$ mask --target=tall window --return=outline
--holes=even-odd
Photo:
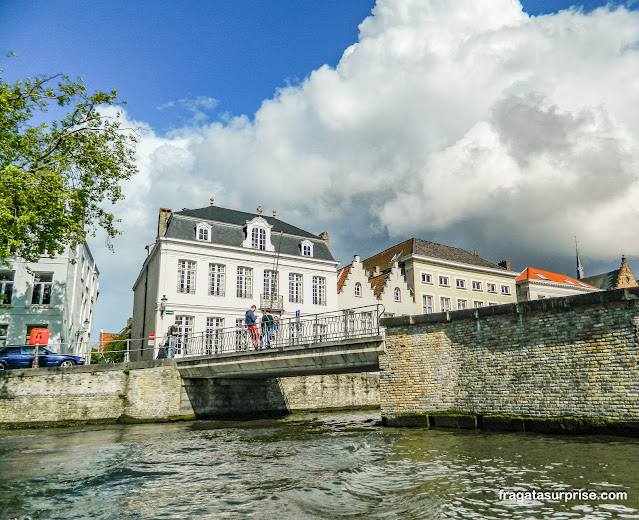
[[[270,270],[264,270],[264,296],[270,298],[277,296],[278,292],[277,289],[278,281],[277,272]]]
[[[394,291],[394,301],[396,302],[400,302],[401,300],[401,292],[399,288],[395,288]]]
[[[440,298],[441,312],[447,312],[451,310],[451,299],[447,297],[442,297]]]
[[[0,271],[0,304],[11,304],[12,294],[14,281],[14,277],[15,271]]]
[[[220,317],[207,317],[205,336],[205,351],[207,354],[218,353],[222,343],[222,337],[223,333],[219,330],[224,328],[224,319]]]
[[[179,260],[178,263],[177,290],[178,293],[195,294],[195,284],[196,266],[196,262],[185,260]]]
[[[313,276],[312,280],[313,300],[313,304],[318,305],[326,305],[326,279],[323,277]]]
[[[53,273],[49,272],[36,272],[34,275],[34,281],[32,297],[32,304],[46,305],[51,303],[52,283]]]
[[[266,248],[266,229],[259,227],[252,227],[252,249],[265,250]]]
[[[0,324],[0,347],[5,346],[6,344],[8,333],[8,324]]]
[[[198,233],[198,240],[204,241],[208,241],[209,239],[209,230],[206,228],[199,228]]]
[[[252,268],[244,267],[237,267],[237,298],[252,298]]]
[[[429,295],[424,295],[422,296],[423,306],[423,314],[429,314],[434,312],[434,300],[433,296]]]
[[[303,303],[303,294],[302,290],[303,284],[303,279],[301,274],[291,273],[289,276],[289,302],[294,303]]]
[[[302,247],[302,252],[303,256],[312,256],[312,251],[311,246],[307,244],[303,244]]]
[[[219,264],[209,264],[209,295],[216,296],[225,296],[225,265]]]
[[[178,330],[179,334],[177,342],[177,352],[184,355],[188,354],[188,345],[190,337],[193,332],[194,316],[179,315],[175,317],[178,324]]]
[[[466,299],[457,299],[457,309],[459,310],[463,310],[468,308],[468,303]]]
[[[361,284],[358,282],[357,282],[354,287],[354,294],[356,297],[360,297],[362,296],[361,289]]]

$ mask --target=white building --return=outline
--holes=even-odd
[[[145,341],[133,342],[133,359],[149,359],[154,356],[170,325],[178,321],[181,336],[242,325],[246,311],[254,304],[258,309],[257,316],[269,306],[273,314],[282,317],[337,311],[337,265],[328,248],[328,236],[325,232],[318,236],[271,217],[254,214],[212,206],[172,213],[170,209],[160,208],[157,242],[148,248],[148,255],[133,288],[134,300],[132,338],[146,338],[153,333],[156,337],[155,349]]]
[[[600,289],[584,282],[568,276],[531,267],[527,267],[516,279],[517,289],[517,301],[521,302],[549,298],[569,296],[600,291]]]
[[[93,326],[94,309],[98,294],[98,282],[99,272],[87,244],[82,244],[73,249],[68,249],[61,255],[57,257],[42,256],[36,264],[18,259],[11,259],[9,267],[0,267],[0,296],[3,300],[0,304],[0,345],[9,344],[23,344],[27,342],[32,328],[44,328],[50,330],[49,345],[51,349],[63,353],[74,353],[82,355],[90,351],[89,343]]]
[[[410,315],[415,313],[415,304],[412,292],[409,288],[397,262],[393,262],[390,267],[382,271],[378,266],[374,267],[372,272],[367,272],[364,268],[359,256],[355,255],[352,263],[339,271],[337,285],[339,309],[348,309],[365,306],[381,304],[383,309],[383,317]]]

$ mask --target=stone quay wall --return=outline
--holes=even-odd
[[[257,380],[244,380],[182,379],[172,359],[109,365],[94,365],[66,368],[41,368],[0,372],[0,428],[109,422],[151,422],[208,418],[246,418],[285,414],[295,411],[323,410],[379,407],[379,379],[377,374],[349,374],[325,376],[312,376]]]
[[[431,426],[541,431],[564,431],[569,430],[639,434],[639,288],[612,291],[437,314],[384,319],[382,323],[386,328],[386,353],[380,357],[380,398],[383,424],[395,426]]]

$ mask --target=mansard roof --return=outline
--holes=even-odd
[[[395,261],[402,262],[404,258],[410,255],[417,255],[471,265],[495,269],[505,269],[502,267],[483,259],[474,253],[466,251],[460,248],[445,245],[416,238],[411,238],[363,261],[363,266],[368,272],[372,272],[376,266],[380,266],[381,272],[391,267],[394,259]]]
[[[609,290],[617,288],[617,282],[619,277],[620,269],[588,277],[581,278],[583,282],[596,287],[602,290]]]
[[[195,226],[200,222],[205,223],[211,226],[211,243],[223,245],[240,247],[245,238],[244,229],[247,222],[259,217],[263,218],[271,227],[271,239],[276,252],[279,250],[281,254],[300,256],[300,245],[303,240],[310,240],[313,244],[313,258],[323,260],[335,261],[323,239],[318,236],[282,221],[277,218],[213,206],[196,209],[187,209],[173,213],[166,229],[164,237],[195,241]]]

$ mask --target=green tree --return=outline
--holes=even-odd
[[[120,185],[138,171],[134,163],[137,134],[130,129],[123,128],[119,116],[109,117],[100,113],[99,108],[106,106],[119,106],[116,91],[88,93],[82,79],[72,80],[65,76],[28,78],[12,83],[4,82],[0,68],[0,265],[10,256],[17,255],[29,261],[36,261],[44,250],[53,256],[62,253],[66,246],[74,246],[84,241],[87,232],[94,236],[98,227],[106,230],[108,247],[112,249],[110,240],[119,233],[115,216],[105,208],[107,202],[113,204],[124,197]]]

